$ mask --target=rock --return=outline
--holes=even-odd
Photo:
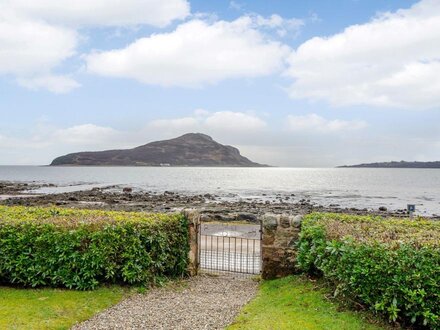
[[[255,214],[249,213],[238,213],[236,217],[237,220],[240,221],[244,221],[257,222],[257,216]]]
[[[284,214],[282,216],[281,214],[280,220],[280,224],[282,228],[288,228],[290,225],[290,219],[288,215]]]
[[[382,207],[379,207],[379,211],[384,212],[388,211],[386,210],[388,209],[384,206],[380,206]]]
[[[133,189],[130,187],[124,187],[123,190],[124,193],[132,193]]]
[[[299,228],[301,225],[302,219],[303,221],[303,216],[301,215],[298,215],[294,216],[291,220],[291,226],[296,227],[294,228]]]
[[[211,216],[207,214],[201,214],[200,221],[203,222],[208,222],[212,221]]]
[[[275,230],[278,225],[277,217],[275,215],[269,214],[267,214],[263,216],[262,220],[264,229],[271,230]]]

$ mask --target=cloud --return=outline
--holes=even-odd
[[[216,112],[206,117],[204,123],[207,128],[216,130],[239,131],[255,131],[260,130],[266,127],[266,123],[260,118],[254,115],[238,112],[222,111],[224,112]]]
[[[74,89],[80,87],[80,84],[71,78],[67,76],[45,75],[31,78],[20,78],[17,80],[20,85],[32,90],[45,89],[56,94],[63,94],[69,92]]]
[[[402,127],[386,125],[381,131],[361,130],[363,125],[355,121],[344,121],[324,119],[305,119],[298,130],[290,131],[279,126],[259,125],[247,125],[259,116],[251,113],[236,112],[238,118],[243,118],[234,126],[229,126],[227,121],[220,128],[214,129],[206,123],[208,118],[220,116],[213,112],[199,109],[184,117],[158,120],[128,128],[87,123],[66,127],[59,127],[50,123],[47,118],[40,118],[24,136],[20,130],[15,133],[0,133],[0,164],[47,164],[55,157],[72,152],[126,148],[130,148],[154,141],[176,137],[181,134],[191,132],[202,132],[210,135],[218,142],[238,147],[243,154],[258,162],[281,166],[333,166],[366,162],[396,160],[436,160],[440,152],[440,134],[434,121],[413,127],[409,125],[403,137],[400,132]],[[228,111],[220,111],[221,115],[230,120]],[[297,125],[300,121],[292,119]]]
[[[52,137],[59,143],[63,143],[73,145],[80,145],[84,146],[93,145],[93,146],[106,145],[116,141],[121,134],[120,132],[112,128],[108,127],[104,127],[92,124],[84,124],[71,127],[64,129],[57,129],[52,133]]]
[[[240,11],[244,8],[244,4],[240,3],[236,1],[230,1],[229,4],[229,8],[232,9],[239,11]]]
[[[348,27],[341,33],[328,37],[315,37],[300,45],[290,57],[289,62],[290,66],[287,75],[295,80],[289,90],[291,96],[295,98],[307,98],[313,100],[324,100],[336,106],[365,105],[417,109],[440,107],[440,2],[436,0],[423,0],[408,9],[402,9],[395,12],[382,13],[367,23]]]
[[[105,26],[150,25],[162,27],[170,24],[173,20],[185,18],[190,12],[189,3],[185,0],[127,0],[123,1],[115,0],[77,0],[73,1],[63,0],[5,0],[0,2],[0,75],[14,76],[20,85],[34,90],[39,89],[46,89],[55,93],[65,93],[80,86],[70,77],[53,73],[67,59],[73,57],[76,53],[80,38],[78,29],[85,26],[100,27]]]
[[[27,136],[10,136],[0,135],[0,147],[2,151],[2,157],[0,157],[0,164],[8,164],[19,165],[34,164],[38,165],[50,163],[52,159],[64,154],[81,151],[99,150],[131,147],[130,134],[110,127],[101,126],[93,124],[85,124],[77,125],[65,128],[53,126],[48,123],[37,122]]]
[[[334,120],[329,120],[322,117],[316,114],[307,114],[309,115],[299,116],[289,115],[287,118],[287,123],[289,131],[298,132],[304,132],[312,134],[321,133],[333,133],[338,132],[358,130],[367,127],[367,123],[363,121],[349,121],[336,119]]]
[[[56,145],[63,145],[76,147],[111,148],[117,148],[145,143],[145,139],[155,139],[193,132],[232,134],[240,133],[244,135],[254,132],[259,132],[266,127],[266,123],[256,115],[239,112],[222,111],[218,112],[211,112],[201,109],[197,109],[189,116],[180,118],[162,119],[152,120],[138,129],[127,131],[89,123],[64,128],[51,125],[48,121],[42,121],[36,122],[33,129],[27,137],[17,138],[0,134],[0,147],[5,148],[13,146],[36,148],[46,147]]]
[[[74,54],[78,41],[78,34],[73,30],[66,28],[52,26],[42,21],[28,20],[22,18],[10,12],[2,11],[0,5],[0,74],[10,74],[20,76],[32,75],[49,71],[61,62]]]
[[[212,84],[225,79],[238,78],[250,78],[268,75],[278,71],[283,67],[283,61],[290,51],[288,47],[276,41],[271,40],[257,28],[259,24],[253,17],[244,16],[232,22],[218,21],[211,23],[197,19],[179,25],[173,32],[156,34],[138,40],[124,48],[120,49],[92,53],[85,57],[88,72],[104,76],[134,79],[146,84],[165,86],[198,87],[204,84]]]
[[[154,120],[140,126],[136,129],[127,130],[89,123],[65,127],[58,127],[45,120],[36,122],[26,136],[9,136],[0,134],[0,148],[4,157],[0,157],[0,164],[47,164],[54,158],[61,155],[74,152],[126,148],[130,148],[154,141],[175,137],[190,132],[202,132],[210,135],[221,143],[240,143],[254,142],[255,136],[261,135],[262,130],[266,128],[266,123],[258,117],[252,114],[237,112],[222,111],[218,112],[211,112],[201,109],[197,109],[188,117]]]
[[[191,117],[182,117],[184,118],[168,119],[160,119],[154,120],[147,125],[152,128],[176,131],[187,131],[198,130],[200,126],[200,122],[197,118]]]
[[[268,29],[273,29],[277,32],[278,36],[283,37],[289,35],[290,37],[297,36],[300,30],[305,24],[304,20],[295,18],[286,19],[276,14],[274,14],[268,17],[264,17],[260,15],[251,15],[253,18],[256,26]]]
[[[192,116],[170,119],[162,119],[154,120],[147,125],[152,128],[168,130],[176,134],[199,131],[211,133],[246,133],[260,131],[266,127],[266,122],[257,116],[241,112],[221,111],[212,113],[201,109],[197,109]]]
[[[3,150],[1,151],[4,151],[9,148],[21,148],[26,147],[26,144],[23,144],[21,140],[19,139],[3,135],[0,134],[0,146]]]
[[[150,25],[158,27],[163,27],[178,19],[183,19],[190,14],[190,6],[187,0],[126,0],[122,1],[118,0],[34,0],[30,1],[26,0],[5,0],[7,7],[29,18],[43,20],[52,24],[60,25],[81,26],[116,26],[139,25]]]

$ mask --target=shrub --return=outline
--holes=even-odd
[[[421,219],[385,219],[378,217],[315,213],[305,217],[298,245],[298,266],[303,270],[316,275],[323,275],[335,288],[335,294],[340,294],[357,301],[376,312],[384,315],[392,321],[402,321],[418,326],[424,326],[434,329],[440,329],[440,222]]]
[[[183,215],[173,214],[153,214],[126,212],[78,210],[55,208],[0,207],[0,282],[34,287],[43,286],[65,287],[84,290],[94,288],[102,283],[146,284],[160,280],[165,277],[174,277],[184,275],[187,267],[189,246],[187,221]]]

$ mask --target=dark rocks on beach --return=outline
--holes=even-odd
[[[255,214],[249,213],[239,213],[238,215],[237,213],[237,218],[235,218],[239,221],[243,221],[256,222],[257,220],[257,216]],[[254,207],[257,205],[253,205]]]
[[[18,183],[3,181],[5,182],[0,182],[0,195],[12,195],[22,193],[31,190],[43,187],[49,187],[54,185],[48,184],[44,184],[40,185],[35,183]]]
[[[214,194],[190,195],[169,191],[162,193],[128,191],[123,188],[115,186],[96,188],[86,191],[81,191],[40,195],[35,196],[31,195],[21,198],[22,193],[30,189],[35,189],[42,186],[34,183],[27,186],[21,183],[10,183],[0,182],[0,193],[6,195],[21,195],[17,197],[10,197],[0,202],[5,205],[42,206],[54,205],[72,208],[82,208],[154,212],[171,212],[185,208],[192,207],[198,208],[201,212],[203,221],[236,221],[258,223],[262,215],[268,213],[278,214],[301,215],[313,212],[325,212],[348,213],[360,215],[375,214],[385,216],[392,215],[406,218],[406,212],[389,212],[386,207],[381,207],[376,211],[366,209],[342,208],[337,204],[332,204],[327,207],[315,204],[308,199],[302,199],[298,201],[284,199],[277,196],[267,196],[263,199],[255,200],[240,200],[236,199],[226,200],[222,197]]]

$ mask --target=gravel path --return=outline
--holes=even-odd
[[[169,329],[184,330],[189,329],[193,330],[204,329],[221,329],[233,322],[241,307],[247,303],[256,293],[258,284],[250,278],[239,278],[226,275],[215,277],[205,275],[195,277],[177,284],[170,285],[164,288],[153,289],[145,294],[137,294],[98,314],[89,320],[75,326],[71,329],[77,330],[82,329]]]

